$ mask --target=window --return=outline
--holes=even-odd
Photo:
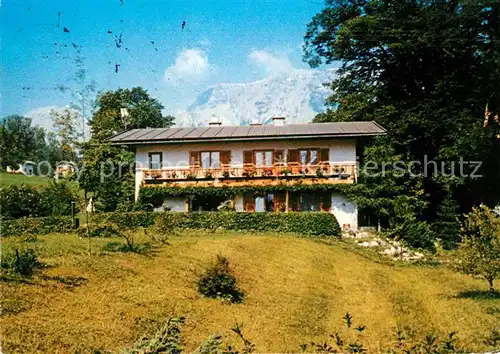
[[[254,195],[251,193],[245,193],[243,196],[243,205],[244,211],[249,212],[251,212],[255,211],[255,206]]]
[[[299,150],[299,161],[301,165],[312,164],[310,165],[315,165],[319,163],[319,151],[316,149],[309,149],[305,150]]]
[[[269,193],[265,195],[265,211],[270,212],[276,211],[280,211],[282,212],[286,211],[286,198],[285,193]]]
[[[329,193],[290,193],[290,199],[291,209],[294,211],[328,211],[331,207],[331,201]]]
[[[285,206],[286,198],[285,193],[267,193],[263,194],[245,193],[243,196],[243,206],[245,211],[250,212],[270,212],[279,211],[284,212],[286,209],[286,204]]]
[[[149,153],[149,168],[152,169],[161,169],[162,165],[162,153],[160,152],[153,152]]]
[[[201,152],[201,167],[204,168],[220,168],[220,152],[218,151],[212,151],[210,152]]]
[[[255,151],[255,166],[260,167],[269,167],[273,166],[273,153],[272,149],[267,151]]]

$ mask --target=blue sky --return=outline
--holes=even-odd
[[[187,106],[196,96],[210,85],[227,82],[247,82],[259,79],[276,71],[282,71],[292,67],[308,68],[301,60],[301,46],[307,23],[324,6],[321,0],[291,0],[287,1],[269,0],[198,1],[194,0],[80,0],[63,1],[47,0],[2,0],[1,5],[2,29],[2,116],[17,113],[42,112],[51,107],[63,107],[72,101],[71,92],[75,92],[73,77],[77,69],[75,61],[79,49],[89,78],[96,81],[98,90],[104,90],[141,85],[162,102],[166,113],[172,113]],[[54,88],[60,84],[71,89],[64,93]],[[120,48],[115,44],[121,34]],[[185,29],[181,28],[182,21],[186,21]],[[114,71],[118,63],[118,74]]]

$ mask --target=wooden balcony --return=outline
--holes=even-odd
[[[202,168],[195,167],[181,168],[145,169],[141,171],[142,175],[142,184],[146,185],[151,184],[167,184],[174,183],[177,185],[232,185],[273,184],[277,181],[305,181],[313,183],[354,183],[356,180],[356,164],[343,164],[337,165],[323,164],[321,165],[310,165],[304,166],[298,165],[259,167],[250,166],[240,167]]]

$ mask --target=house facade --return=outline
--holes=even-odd
[[[323,211],[333,213],[337,218],[341,227],[357,229],[358,223],[357,206],[344,194],[334,189],[335,185],[357,183],[357,148],[359,140],[367,137],[385,134],[385,130],[374,122],[318,123],[286,125],[284,117],[274,117],[272,125],[253,124],[249,126],[231,127],[212,122],[209,127],[156,129],[135,129],[117,135],[110,139],[113,143],[132,147],[136,153],[135,182],[136,200],[143,189],[167,187],[169,191],[176,190],[172,195],[166,194],[156,206],[159,209],[183,212],[187,211],[231,209],[241,212],[291,212]],[[217,188],[232,192],[231,197],[221,193],[192,193],[200,190],[217,192]]]

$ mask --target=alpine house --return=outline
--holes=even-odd
[[[133,149],[136,155],[135,178],[136,199],[143,197],[153,203],[157,210],[168,210],[181,212],[229,209],[241,212],[302,212],[321,211],[333,213],[343,228],[358,229],[358,212],[356,204],[340,191],[338,185],[357,183],[357,149],[362,138],[385,134],[385,129],[374,122],[349,122],[294,124],[286,125],[284,117],[274,117],[270,125],[254,124],[247,126],[224,126],[219,122],[211,122],[208,127],[180,128],[132,129],[110,138],[113,144],[126,145]]]

